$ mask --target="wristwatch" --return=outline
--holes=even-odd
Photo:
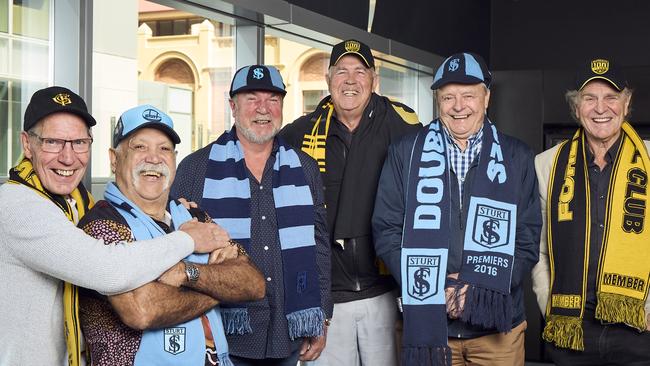
[[[195,283],[199,280],[200,273],[199,269],[194,263],[187,261],[184,260],[185,268],[185,273],[187,277],[188,282],[191,283]]]
[[[324,325],[328,327],[331,325],[331,319],[327,318],[324,321]]]

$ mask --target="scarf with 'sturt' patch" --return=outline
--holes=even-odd
[[[596,296],[597,300],[595,317],[606,322],[623,323],[642,331],[646,329],[646,316],[644,307],[648,294],[650,274],[650,233],[646,211],[648,176],[650,161],[645,145],[628,122],[624,122],[619,150],[613,164],[609,185],[605,213],[604,231],[598,268]],[[558,347],[584,351],[584,341],[582,325],[586,298],[590,246],[599,243],[590,243],[591,213],[589,180],[585,150],[587,146],[584,130],[580,128],[571,140],[563,143],[556,154],[549,181],[547,207],[547,239],[550,262],[550,296],[546,311],[546,323],[542,337]]]
[[[468,285],[460,318],[466,323],[501,332],[510,332],[512,324],[512,302],[510,288],[514,256],[517,209],[515,201],[517,197],[516,173],[512,165],[504,158],[500,144],[500,135],[493,124],[486,118],[482,126],[484,135],[476,174],[471,186],[460,273],[457,281],[450,281],[446,276],[450,239],[451,186],[448,150],[441,120],[435,120],[417,134],[410,158],[401,257],[402,296],[404,317],[404,344],[402,359],[403,365],[451,365],[451,351],[447,344],[447,307],[458,306],[458,297],[446,303],[445,282],[455,288],[457,294],[463,286]]]

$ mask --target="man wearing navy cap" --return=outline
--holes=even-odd
[[[179,165],[177,178],[172,189],[173,195],[195,201],[234,239],[241,243],[266,278],[266,298],[255,302],[223,303],[221,312],[230,348],[231,359],[236,366],[251,365],[268,365],[295,366],[298,360],[313,360],[319,357],[325,343],[327,328],[326,323],[333,313],[330,295],[330,255],[328,246],[322,185],[316,163],[306,154],[291,147],[276,136],[281,127],[283,101],[286,91],[280,74],[274,66],[252,65],[237,70],[231,84],[230,105],[235,122],[234,127],[220,136],[216,141],[188,156]]]
[[[92,364],[96,366],[127,365],[225,365],[229,363],[228,348],[224,333],[220,310],[216,305],[222,301],[245,301],[261,299],[264,295],[264,279],[245,254],[220,226],[215,231],[221,246],[210,254],[188,256],[158,279],[129,292],[106,297],[91,290],[82,289],[80,300],[80,322],[90,353]],[[109,182],[104,192],[104,200],[98,202],[79,222],[79,226],[88,234],[109,244],[120,241],[132,242],[137,246],[143,240],[158,237],[176,230],[185,222],[194,219],[203,222],[212,222],[208,214],[196,208],[186,209],[180,202],[169,197],[169,188],[175,177],[176,165],[175,147],[180,141],[169,115],[150,105],[143,105],[128,110],[122,114],[115,128],[110,156],[112,170],[115,175],[115,182]]]
[[[379,177],[389,144],[407,133],[417,131],[421,126],[414,111],[407,106],[374,93],[379,80],[375,67],[375,61],[370,49],[366,44],[350,38],[333,46],[326,78],[330,94],[321,101],[315,111],[298,119],[284,128],[280,134],[291,144],[301,149],[317,160],[326,190],[325,195],[332,261],[332,289],[336,318],[331,321],[329,341],[322,358],[315,364],[324,366],[353,365],[394,366],[397,362],[395,327],[398,316],[395,282],[375,254],[370,222]]]
[[[381,175],[372,223],[377,252],[401,284],[404,331],[402,361],[403,365],[524,365],[524,332],[526,328],[523,295],[523,279],[538,260],[539,235],[542,223],[531,149],[519,140],[499,132],[487,116],[492,77],[481,57],[470,53],[459,53],[448,57],[437,70],[432,87],[437,101],[439,116],[416,134],[410,135],[391,146]]]
[[[81,364],[80,330],[78,326],[78,286],[94,289],[103,293],[114,294],[129,291],[155,279],[170,267],[194,251],[205,253],[216,249],[219,244],[214,236],[216,225],[210,223],[188,222],[176,232],[132,246],[122,242],[109,246],[87,235],[75,225],[93,205],[93,198],[81,182],[90,158],[90,150],[93,140],[90,129],[96,123],[82,98],[67,88],[55,86],[39,90],[33,94],[24,114],[24,130],[20,135],[24,157],[9,173],[9,181],[0,188],[0,276],[2,280],[0,302],[0,323],[3,327],[0,337],[0,365],[24,365],[44,360],[50,364],[62,365],[66,361],[73,366]]]
[[[566,93],[571,115],[580,125],[573,138],[538,155],[535,161],[546,231],[542,233],[539,262],[533,270],[533,287],[546,322],[543,337],[549,344],[548,349],[556,365],[649,365],[650,361],[647,346],[650,342],[650,302],[648,298],[650,271],[650,232],[646,204],[648,200],[649,142],[641,139],[629,122],[632,92],[618,64],[607,58],[594,58],[581,65],[577,71],[575,88]]]

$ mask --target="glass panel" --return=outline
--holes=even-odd
[[[49,39],[50,2],[47,0],[13,0],[13,33],[18,35],[45,40]]]
[[[19,138],[22,127],[22,122],[24,110],[33,92],[48,85],[51,76],[50,71],[50,58],[51,47],[49,46],[50,0],[18,1],[1,0],[0,9],[0,176],[5,178],[8,174],[8,169],[14,165],[22,154]]]
[[[266,28],[265,45],[265,63],[278,67],[287,86],[287,94],[284,101],[283,125],[289,123],[298,117],[314,110],[321,99],[329,94],[325,78],[328,68],[331,48],[298,36],[270,28]],[[377,93],[398,101],[407,105],[415,110],[422,121],[426,123],[431,120],[433,112],[433,101],[430,90],[421,86],[431,82],[431,75],[415,70],[418,65],[393,57],[387,57],[378,52],[374,51],[376,69],[379,75],[379,85]]]
[[[0,0],[0,32],[8,33],[8,23],[9,16],[8,9],[9,9],[7,0]]]
[[[95,131],[92,159],[92,176],[98,181],[111,176],[107,149],[111,146],[111,120],[117,120],[124,111],[138,104],[151,104],[171,115],[182,142],[177,147],[179,161],[188,154],[215,140],[230,124],[229,118],[228,93],[233,72],[234,53],[232,36],[219,36],[219,31],[225,22],[229,28],[235,21],[228,17],[210,18],[192,13],[186,9],[181,10],[142,0],[122,0],[117,8],[109,2],[99,1],[94,2],[94,16],[113,19],[106,23],[94,22],[93,47],[93,112],[98,122]],[[138,14],[138,23],[132,23],[132,18],[123,16],[125,11]],[[184,37],[163,37],[171,34],[184,34]],[[119,43],[112,42],[115,38],[120,39]]]

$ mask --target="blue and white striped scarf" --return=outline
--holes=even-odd
[[[206,347],[204,330],[201,319],[198,317],[188,321],[174,326],[157,329],[144,330],[133,365],[203,365],[205,361]],[[148,215],[121,193],[114,183],[108,182],[104,197],[125,219],[136,240],[145,240],[164,235],[163,229]],[[228,346],[225,336],[221,313],[219,307],[215,307],[205,313],[210,325],[220,366],[233,366],[228,353]],[[187,209],[177,202],[170,200],[169,207],[173,226],[176,230],[185,222],[191,220],[191,215]],[[205,264],[208,260],[208,254],[192,254],[185,258],[192,262]]]
[[[313,199],[296,151],[278,139],[279,146],[273,168],[272,183],[283,269],[285,315],[288,321],[289,335],[292,340],[301,337],[319,336],[323,334],[323,324],[325,317],[321,305],[318,274],[316,270],[315,236]],[[237,240],[249,251],[251,244],[251,198],[250,185],[242,147],[233,128],[220,136],[212,146],[207,166],[202,199],[200,206],[208,212],[215,222],[227,230],[231,238]],[[225,326],[227,334],[244,334],[252,331],[246,308],[244,304],[229,304],[223,313]]]

